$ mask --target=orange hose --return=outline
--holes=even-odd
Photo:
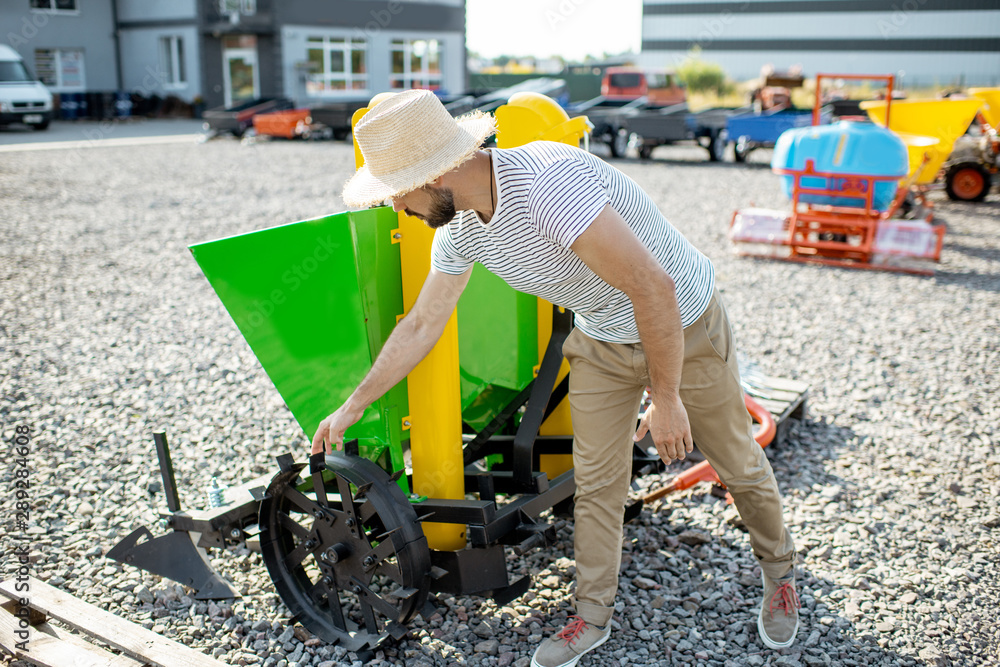
[[[706,481],[721,485],[721,481],[709,462],[705,460],[680,473],[667,485],[642,497],[643,503],[650,503],[674,492],[690,488],[702,481]],[[776,424],[770,412],[748,395],[744,393],[745,405],[752,418],[761,425],[754,437],[761,447],[765,447],[772,442],[776,434]]]
[[[773,440],[776,434],[776,424],[771,413],[752,398],[748,394],[744,394],[745,404],[749,413],[754,420],[759,423],[761,427],[755,435],[754,438],[762,448],[768,446]]]

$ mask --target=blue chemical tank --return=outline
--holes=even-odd
[[[789,169],[798,171],[805,169],[807,160],[813,160],[815,171],[847,176],[887,176],[894,180],[875,181],[873,201],[873,209],[883,211],[890,207],[897,191],[898,181],[908,175],[908,154],[904,142],[891,131],[867,122],[841,121],[831,125],[790,129],[780,136],[775,146],[771,165],[774,170]],[[863,207],[865,200],[855,197],[802,194],[799,202],[825,205]],[[801,177],[801,187],[832,190],[843,190],[849,182],[846,178]],[[787,197],[793,197],[794,176],[782,175],[782,186]],[[871,181],[861,183],[862,187],[869,187]]]

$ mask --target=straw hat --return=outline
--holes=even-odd
[[[368,207],[405,194],[452,170],[474,155],[485,140],[496,131],[495,119],[489,114],[474,112],[458,119],[452,117],[433,93],[426,90],[411,90],[396,94],[378,104],[364,116],[354,129],[354,136],[366,162],[345,185],[342,196],[346,204],[353,207]]]

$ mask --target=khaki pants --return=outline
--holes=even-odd
[[[612,616],[621,559],[623,516],[629,486],[633,441],[642,394],[649,381],[648,366],[641,344],[615,344],[595,340],[573,329],[562,348],[571,366],[569,395],[575,436],[573,449],[576,487],[575,506],[576,612],[589,623],[605,626]],[[752,548],[764,571],[775,580],[791,571],[795,556],[793,541],[782,519],[782,506],[775,477],[762,448],[753,440],[752,421],[746,409],[739,380],[735,344],[724,306],[717,291],[702,317],[684,330],[685,351],[680,394],[688,415],[693,438],[729,490],[749,531]]]

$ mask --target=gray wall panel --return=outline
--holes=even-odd
[[[371,31],[384,30],[410,30],[465,31],[465,6],[458,7],[410,2],[399,2],[394,0],[357,2],[352,0],[337,2],[326,0],[294,0],[276,3],[275,11],[278,18],[278,25],[293,24],[357,27]]]
[[[902,51],[973,52],[1000,52],[1000,38],[971,38],[860,39],[844,38],[820,39],[726,39],[708,40],[701,44],[696,40],[642,40],[642,50],[686,50],[698,44],[708,53],[719,50],[765,51],[770,52],[793,51]]]
[[[0,24],[3,28],[0,39],[19,53],[33,74],[35,69],[35,49],[49,48],[58,49],[83,49],[84,55],[85,90],[90,91],[118,89],[116,60],[113,35],[114,29],[111,0],[79,0],[79,11],[72,13],[31,11],[29,0],[3,0],[0,4]]]

